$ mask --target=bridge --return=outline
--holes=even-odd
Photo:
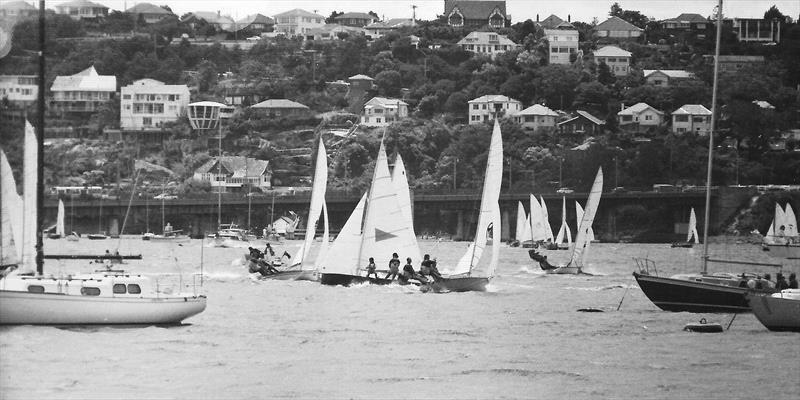
[[[159,232],[167,221],[175,228],[197,236],[217,229],[217,195],[210,195],[201,199],[176,199],[163,201],[143,198],[108,200],[97,199],[85,200],[65,198],[66,219],[65,224],[67,231],[75,231],[82,234],[99,232],[137,234],[148,231]],[[705,191],[663,193],[649,192],[603,193],[594,226],[596,237],[606,241],[626,240],[626,232],[646,230],[663,235],[665,239],[672,238],[685,227],[689,217],[689,209],[694,206],[701,226],[704,217]],[[422,192],[412,193],[416,234],[423,235],[449,236],[455,239],[471,238],[477,219],[480,196],[478,191],[464,192]],[[310,199],[310,193],[269,197],[247,197],[240,194],[223,194],[221,223],[236,223],[243,227],[263,228],[273,220],[292,211],[300,215],[305,220]],[[718,232],[719,226],[729,220],[754,194],[753,189],[724,187],[712,190],[711,234]],[[542,194],[549,212],[549,221],[554,230],[558,229],[561,220],[562,198],[566,199],[568,222],[575,232],[575,201],[585,204],[588,193]],[[327,193],[326,200],[332,232],[337,232],[342,227],[362,195],[355,193]],[[529,193],[501,193],[500,204],[503,220],[502,238],[512,238],[516,223],[517,204],[521,201],[529,212]],[[57,199],[46,199],[44,216],[49,225],[55,222],[57,210]]]

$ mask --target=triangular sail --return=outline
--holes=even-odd
[[[499,259],[501,226],[501,220],[498,201],[502,182],[503,156],[503,150],[502,137],[499,123],[495,121],[489,149],[483,187],[480,212],[474,240],[453,270],[449,271],[453,275],[472,273],[480,261],[487,243],[489,233],[491,229],[493,238],[492,243],[492,253],[486,271],[488,277],[493,276]]]
[[[565,242],[571,245],[572,243],[572,236],[570,228],[567,223],[566,212],[566,206],[565,197],[562,197],[562,219],[561,226],[559,230],[556,238],[554,243],[560,244]]]
[[[577,267],[582,267],[586,249],[590,243],[588,235],[589,229],[593,223],[602,193],[603,181],[603,177],[602,168],[599,168],[588,198],[585,211],[583,217],[579,222],[574,245],[573,252],[571,257],[570,264],[575,263]]]
[[[543,224],[545,232],[545,240],[554,241],[554,236],[549,220],[549,213],[544,198],[540,194],[540,202],[542,210]]]
[[[65,223],[64,225],[65,217],[65,209],[63,201],[59,199],[55,234],[60,235],[58,236],[65,237]]]
[[[790,203],[787,203],[784,211],[785,231],[785,236],[793,237],[798,235],[797,219],[792,207]]]
[[[359,268],[359,249],[361,245],[361,227],[367,198],[367,194],[364,194],[356,207],[351,214],[327,252],[327,256],[318,263],[318,269],[323,273],[331,273],[350,275],[357,275]]]
[[[317,270],[322,261],[326,259],[328,251],[330,246],[329,229],[329,221],[327,207],[325,202],[323,202],[322,208],[323,230],[323,234],[321,238],[321,243],[319,251],[316,260],[313,267]]]
[[[36,247],[38,230],[37,191],[38,173],[38,142],[32,126],[26,120],[25,129],[23,171],[24,175],[23,186],[23,230],[22,265],[21,272],[35,271],[36,267]]]
[[[394,184],[403,220],[407,225],[411,233],[411,238],[413,242],[412,248],[419,248],[413,224],[413,211],[411,198],[411,194],[405,167],[401,156],[397,153],[395,161],[394,169],[392,173],[392,183]],[[412,259],[417,260],[419,255],[409,255]]]
[[[530,227],[528,223],[528,218],[525,211],[524,207],[521,201],[518,204],[517,217],[516,222],[515,239],[521,243],[525,240],[531,240],[525,237],[526,231],[530,233]],[[528,224],[527,229],[525,228]]]
[[[18,194],[14,177],[9,163],[4,152],[0,148],[0,205],[2,221],[0,236],[0,247],[0,264],[14,264],[20,262],[21,258],[23,241],[23,213],[19,211],[23,209],[23,202],[22,197]]]
[[[697,229],[697,219],[694,208],[691,208],[690,215],[689,226],[688,224],[687,242],[691,242],[694,237],[694,243],[699,245],[699,235]]]
[[[376,265],[388,265],[393,253],[397,253],[402,260],[409,256],[415,262],[421,262],[421,252],[418,246],[415,235],[409,222],[405,220],[396,186],[391,177],[388,166],[388,161],[385,151],[385,144],[381,142],[366,206],[363,225],[362,244],[359,254],[359,267],[367,265],[370,257],[374,257]]]
[[[316,227],[321,214],[325,199],[324,199],[326,190],[328,169],[327,166],[327,155],[323,141],[320,137],[315,165],[315,171],[313,179],[311,197],[307,221],[305,239],[297,256],[292,265],[302,265],[309,255],[316,231]]]
[[[531,232],[533,241],[544,241],[547,237],[543,223],[543,211],[539,202],[533,194],[530,194],[530,200],[529,198],[530,206]]]
[[[580,203],[576,201],[576,220],[579,225],[582,219],[584,214],[584,210]],[[591,242],[595,240],[595,237],[594,232],[592,227],[590,226],[587,233],[588,235],[588,241]]]

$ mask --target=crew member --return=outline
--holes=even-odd
[[[388,279],[393,280],[397,277],[399,271],[400,263],[399,258],[397,253],[393,253],[392,259],[389,262],[389,270],[387,274],[384,279]]]

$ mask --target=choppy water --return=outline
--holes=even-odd
[[[504,248],[498,273],[486,293],[424,294],[412,287],[388,286],[327,287],[308,282],[252,281],[234,260],[241,256],[242,249],[201,249],[200,240],[180,246],[163,243],[150,243],[131,238],[122,240],[121,253],[143,253],[146,260],[130,262],[129,269],[144,273],[182,273],[188,278],[203,257],[209,308],[180,327],[104,328],[0,327],[0,398],[76,398],[167,398],[442,398],[797,398],[800,388],[800,333],[769,333],[751,314],[737,316],[730,330],[720,334],[685,333],[681,327],[702,317],[727,325],[732,316],[661,312],[644,296],[631,276],[634,256],[647,256],[659,262],[660,274],[694,271],[700,250],[672,249],[667,245],[593,244],[588,268],[598,276],[546,276],[531,264],[525,249]],[[117,245],[117,241],[46,241],[46,252],[102,252]],[[778,262],[763,256],[755,245],[714,245],[712,256]],[[440,265],[459,256],[466,243],[422,242],[423,250],[439,257]],[[85,265],[52,261],[46,265],[49,272],[91,270]],[[586,307],[604,308],[605,313],[582,313],[575,310]],[[551,261],[568,257],[567,252],[550,252]],[[291,242],[290,253],[300,242]],[[620,311],[615,310],[625,293]],[[800,270],[796,264],[786,269]]]

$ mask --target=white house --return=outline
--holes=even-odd
[[[544,32],[549,44],[550,56],[549,62],[552,64],[570,64],[570,54],[578,54],[579,32],[574,29],[545,29]]]
[[[593,54],[596,64],[604,63],[608,66],[611,72],[616,76],[627,76],[630,71],[630,62],[632,53],[624,50],[616,46],[606,46],[596,50]]]
[[[0,98],[8,101],[12,104],[20,106],[27,106],[36,102],[38,94],[38,77],[34,75],[0,75]]]
[[[366,32],[374,39],[379,38],[390,32],[399,30],[404,27],[412,27],[416,25],[414,19],[399,18],[389,19],[389,20],[373,22],[365,27]]]
[[[465,50],[477,54],[486,54],[492,57],[517,48],[517,44],[512,41],[505,36],[494,32],[479,32],[475,31],[468,34],[456,44],[460,46]]]
[[[408,104],[398,99],[394,99],[379,97],[375,97],[365,103],[363,113],[361,117],[361,124],[367,126],[387,126],[393,122],[408,116]]]
[[[91,113],[95,112],[104,104],[113,98],[116,93],[116,77],[99,75],[93,66],[92,66],[74,75],[68,76],[57,76],[51,87],[52,97],[50,101],[51,110],[58,112]]]
[[[190,92],[187,85],[167,85],[162,82],[152,79],[140,79],[127,86],[121,88],[120,111],[120,128],[130,130],[141,130],[157,128],[164,123],[178,120],[180,116],[185,114],[190,98]]]
[[[628,108],[625,108],[618,112],[619,126],[622,127],[632,128],[635,130],[646,130],[650,128],[657,127],[663,123],[664,113],[645,103],[638,103]]]
[[[107,17],[109,8],[103,5],[86,0],[75,0],[57,4],[55,7],[57,14],[62,14],[67,15],[76,20],[85,19],[93,19]]]
[[[710,132],[711,128],[711,120],[712,112],[702,105],[687,104],[682,106],[672,113],[672,132],[678,134],[689,132],[693,132],[699,135],[704,136]]]
[[[607,38],[624,39],[637,38],[643,34],[643,30],[616,16],[611,16],[610,18],[594,27],[593,29],[598,37]]]
[[[275,32],[283,33],[288,36],[294,36],[296,35],[303,36],[312,29],[317,28],[322,28],[325,24],[325,17],[321,15],[300,9],[294,9],[289,11],[275,15]]]
[[[655,86],[666,87],[678,80],[693,78],[693,74],[690,72],[682,70],[648,70],[646,69],[642,72],[647,83]]]
[[[485,121],[495,120],[495,116],[510,116],[514,115],[522,110],[522,102],[503,95],[485,95],[468,102],[469,124],[479,124]]]
[[[142,18],[144,22],[149,24],[158,22],[163,19],[167,18],[174,15],[173,13],[163,8],[150,3],[138,3],[126,10],[124,12],[130,14],[137,18]]]
[[[212,188],[216,188],[222,186],[223,191],[237,191],[234,189],[245,189],[249,188],[268,189],[271,187],[271,179],[272,175],[268,161],[240,156],[224,156],[217,157],[205,163],[194,172],[193,179],[199,181],[209,182]]]
[[[556,129],[558,114],[546,106],[538,104],[535,104],[514,115],[516,122],[520,124],[524,129],[537,130],[541,128],[550,129]]]

